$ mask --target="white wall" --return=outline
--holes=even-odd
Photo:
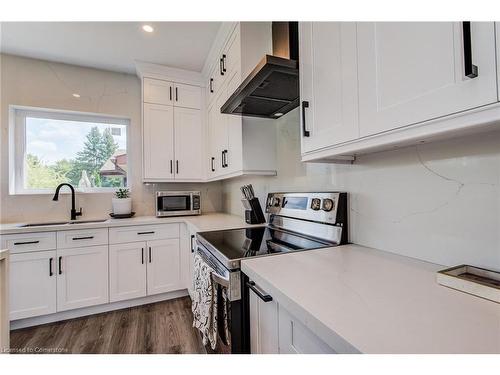
[[[298,108],[275,122],[277,130],[278,177],[243,177],[224,182],[223,206],[226,211],[242,215],[240,184],[252,183],[262,204],[267,193],[271,191],[309,191],[342,190],[350,193],[350,241],[356,243],[445,265],[471,264],[500,270],[500,132],[486,134],[370,155],[359,158],[354,165],[337,165],[300,163],[299,115]]]
[[[16,222],[69,219],[70,199],[65,197],[54,203],[49,195],[34,195],[24,196],[8,195],[8,105],[19,105],[125,116],[130,118],[129,168],[134,211],[141,215],[154,215],[154,191],[164,189],[198,189],[202,191],[202,208],[205,212],[221,210],[220,183],[200,184],[171,184],[143,185],[141,181],[141,147],[140,128],[141,108],[140,81],[137,76],[25,58],[5,54],[0,56],[1,74],[0,78],[1,114],[0,162],[1,172],[0,195],[1,193],[0,222]],[[78,205],[83,207],[83,219],[106,217],[111,210],[111,192],[97,194],[78,194]],[[76,92],[80,94],[81,98],[75,98],[71,95]]]

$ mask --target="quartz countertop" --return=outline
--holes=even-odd
[[[222,213],[209,213],[201,215],[193,216],[163,217],[159,218],[155,216],[138,216],[126,219],[108,219],[102,222],[83,223],[77,224],[50,225],[31,227],[21,227],[22,223],[12,223],[0,224],[0,235],[22,233],[29,233],[55,231],[116,227],[154,224],[177,223],[185,223],[195,230],[200,231],[220,230],[246,227],[250,226],[239,216]],[[37,220],[38,223],[44,220]],[[49,220],[53,222],[58,220]]]
[[[338,247],[306,251],[269,257],[257,258],[242,261],[242,270],[281,305],[333,348],[354,348],[363,353],[500,353],[500,304],[442,286],[436,283],[436,271],[447,267],[356,245],[346,245]]]

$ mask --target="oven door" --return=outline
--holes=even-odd
[[[157,192],[156,201],[156,208],[157,216],[171,216],[190,215],[199,214],[199,204],[196,210],[194,204],[194,200],[193,193],[181,193],[177,194],[169,192]]]

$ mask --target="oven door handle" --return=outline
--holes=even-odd
[[[263,291],[256,285],[254,281],[249,281],[245,283],[257,296],[265,302],[270,302],[273,300],[272,296]]]
[[[215,272],[213,272],[211,273],[212,281],[226,288],[229,288],[230,282],[229,278],[226,278],[222,276]]]

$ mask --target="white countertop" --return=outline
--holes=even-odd
[[[436,271],[446,267],[356,245],[346,245],[338,247],[244,260],[242,264],[242,270],[284,307],[333,348],[341,346],[347,342],[362,353],[500,353],[500,304],[489,301],[441,286],[436,281]]]
[[[246,227],[250,226],[239,216],[222,213],[208,213],[203,215],[193,216],[166,217],[160,218],[153,216],[139,216],[127,219],[109,219],[103,222],[57,225],[51,225],[31,227],[19,227],[24,223],[14,223],[0,224],[0,235],[4,234],[27,233],[84,229],[128,226],[154,224],[173,223],[186,223],[197,231],[206,231],[228,229]],[[51,220],[52,222],[58,220]]]

